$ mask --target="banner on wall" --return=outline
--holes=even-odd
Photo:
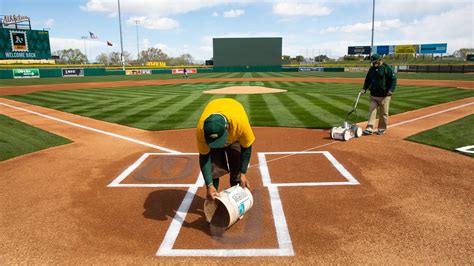
[[[324,72],[324,67],[299,67],[298,70],[298,72]]]
[[[418,53],[419,47],[419,45],[396,45],[395,48],[395,54],[414,54]]]
[[[13,69],[13,77],[16,78],[39,78],[40,76],[39,69]]]
[[[367,55],[371,53],[371,47],[369,46],[349,46],[348,49],[348,54],[351,55],[359,54],[363,54]]]
[[[440,43],[438,44],[421,44],[419,53],[420,52],[422,54],[438,54],[447,53],[447,43]]]
[[[65,77],[83,77],[84,75],[84,69],[82,68],[62,68],[62,76]]]
[[[380,46],[376,46],[376,48],[375,49],[377,54],[382,55],[386,55],[390,54],[390,47],[387,45],[384,45]]]
[[[184,68],[180,68],[178,69],[172,69],[172,74],[184,74]],[[195,68],[186,68],[188,74],[192,74],[197,73],[197,69]]]
[[[152,73],[150,69],[134,69],[132,70],[125,70],[125,74],[128,75],[139,75],[148,74],[152,74]]]

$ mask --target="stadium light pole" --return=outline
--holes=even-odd
[[[373,44],[374,42],[374,24],[375,8],[375,0],[373,0],[372,21],[372,27],[371,44],[371,49],[370,54],[371,56],[374,52],[373,50],[374,46]]]
[[[121,17],[121,13],[120,0],[118,0],[118,11],[119,23],[120,35],[121,53],[121,58],[122,70],[125,70],[123,52],[123,43],[122,32]]]
[[[136,26],[137,43],[137,63],[138,63],[140,55],[139,54],[139,39],[138,30],[138,26],[140,22],[139,20],[135,20]]]
[[[84,41],[84,50],[86,58],[86,64],[88,61],[88,59],[86,45],[86,41],[88,37],[86,36],[81,36],[81,39],[85,40]]]

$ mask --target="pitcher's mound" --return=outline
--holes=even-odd
[[[229,86],[231,87],[226,87],[224,88],[211,90],[203,91],[203,93],[210,94],[255,94],[272,93],[276,93],[285,92],[288,90],[277,89],[260,86]]]

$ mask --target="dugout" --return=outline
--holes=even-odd
[[[214,72],[259,72],[282,71],[282,37],[260,37],[258,38],[213,38],[213,54]]]

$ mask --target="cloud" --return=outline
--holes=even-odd
[[[284,16],[321,16],[328,15],[332,13],[332,9],[323,5],[322,3],[314,2],[302,2],[304,3],[296,2],[279,2],[273,4],[273,13],[277,15]]]
[[[245,11],[241,9],[235,9],[237,10],[231,9],[233,10],[225,11],[223,14],[224,17],[229,18],[233,18],[243,16],[245,13]]]
[[[205,8],[212,7],[232,2],[233,1],[227,0],[222,1],[216,0],[208,0],[204,1],[200,0],[173,1],[165,0],[142,0],[138,1],[132,0],[121,0],[121,12],[124,13],[134,14],[151,16],[152,15],[160,17],[176,15],[177,14],[183,14]],[[111,14],[117,12],[117,1],[103,0],[89,0],[86,4],[80,7],[83,11],[90,12],[99,12]]]
[[[128,19],[127,22],[128,25],[136,25],[136,21],[139,21],[139,25],[140,25],[147,29],[164,30],[168,30],[177,28],[179,25],[178,21],[174,20],[170,18],[162,17],[157,17],[137,16],[133,16]]]
[[[90,40],[85,41],[81,39],[63,38],[56,38],[52,37],[50,40],[51,50],[52,52],[60,50],[69,49],[79,49],[83,54],[86,45],[87,52],[87,56],[89,61],[95,61],[95,58],[101,53],[109,53],[113,50],[110,49],[116,49],[120,46],[115,46],[115,48],[108,47],[105,40],[100,41],[100,40]]]
[[[51,18],[47,19],[44,23],[44,25],[46,28],[50,28],[54,25],[55,21],[53,18]]]
[[[470,48],[474,47],[474,33],[473,26],[472,9],[460,7],[460,8],[450,10],[437,15],[432,15],[426,16],[418,20],[414,20],[403,27],[400,28],[400,32],[405,36],[403,37],[413,42],[411,43],[441,43],[448,42],[448,50],[452,52],[455,50],[462,48]]]
[[[472,8],[472,0],[400,0],[396,1],[390,0],[377,0],[375,6],[376,16],[380,15],[386,17],[405,17],[409,16],[414,17],[421,17],[427,14],[432,14],[439,13],[444,11],[449,10],[463,6],[466,8]],[[370,7],[372,6],[370,3]]]
[[[320,31],[321,34],[328,33],[341,32],[345,33],[360,32],[369,32],[372,28],[372,21],[367,23],[358,23],[347,25],[341,26],[337,26],[329,27]],[[374,21],[374,27],[376,31],[385,31],[393,29],[398,29],[403,25],[399,19],[391,19],[393,20]]]
[[[218,17],[219,15],[219,13],[217,12],[213,12],[212,15],[214,17]]]

